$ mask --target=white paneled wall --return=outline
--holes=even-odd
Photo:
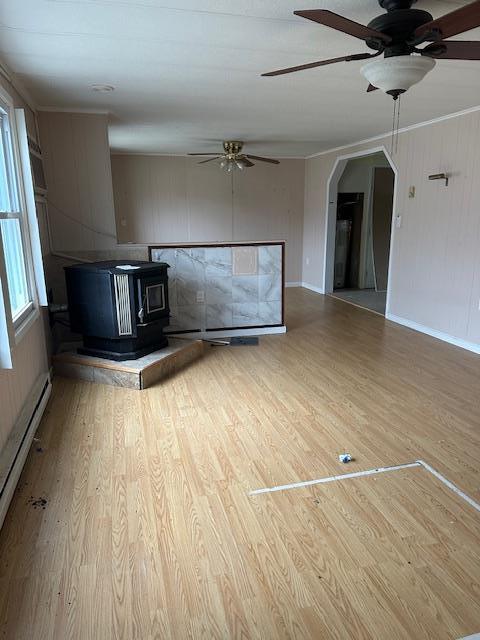
[[[48,370],[43,320],[39,317],[19,344],[14,348],[12,356],[13,362],[13,368],[8,370],[0,369],[0,452],[3,447],[30,393],[41,374],[45,374]]]
[[[300,281],[302,257],[304,181],[304,160],[282,160],[279,166],[257,163],[254,168],[230,174],[221,171],[214,162],[199,166],[198,159],[171,156],[113,155],[112,167],[118,239],[121,243],[130,242],[152,244],[196,242],[286,240],[286,278],[290,281]]]
[[[392,157],[399,171],[395,212],[402,216],[402,228],[395,228],[392,249],[392,267],[390,275],[390,314],[466,342],[480,344],[480,147],[480,110],[400,133],[398,152]],[[388,138],[368,144],[359,145],[310,159],[306,164],[304,235],[303,252],[303,281],[322,289],[323,283],[327,182],[337,157],[384,144],[388,148],[390,143]],[[428,181],[428,174],[450,172],[451,178],[448,188],[440,181]],[[416,198],[409,198],[409,186],[416,186]]]
[[[107,123],[108,119],[106,115],[94,114],[51,112],[40,112],[38,116],[42,151],[48,188],[48,207],[53,250],[64,252],[79,250],[100,250],[113,248],[116,243],[116,236]]]

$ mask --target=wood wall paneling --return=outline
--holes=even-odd
[[[107,124],[108,120],[107,115],[51,112],[39,112],[39,127],[48,191],[47,195],[53,248],[60,252],[111,249],[117,244]]]

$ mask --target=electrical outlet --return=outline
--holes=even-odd
[[[196,302],[199,303],[204,303],[205,301],[205,292],[202,290],[200,290],[196,292]]]
[[[402,216],[398,214],[398,215],[395,216],[395,227],[397,228],[401,228],[402,226]]]
[[[309,266],[310,262],[310,258],[308,257],[306,257],[306,265]]]
[[[122,227],[126,227],[127,226],[127,222],[126,218],[122,218],[120,223]]]

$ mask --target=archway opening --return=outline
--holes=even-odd
[[[388,307],[389,277],[396,174],[396,169],[384,149],[380,148],[360,154],[338,158],[329,182],[325,261],[325,293],[344,301],[385,315]]]

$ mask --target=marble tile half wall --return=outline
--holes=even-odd
[[[170,331],[239,328],[282,325],[283,273],[283,243],[263,245],[202,246],[192,247],[151,247],[151,261],[169,263],[169,300],[171,312]]]

